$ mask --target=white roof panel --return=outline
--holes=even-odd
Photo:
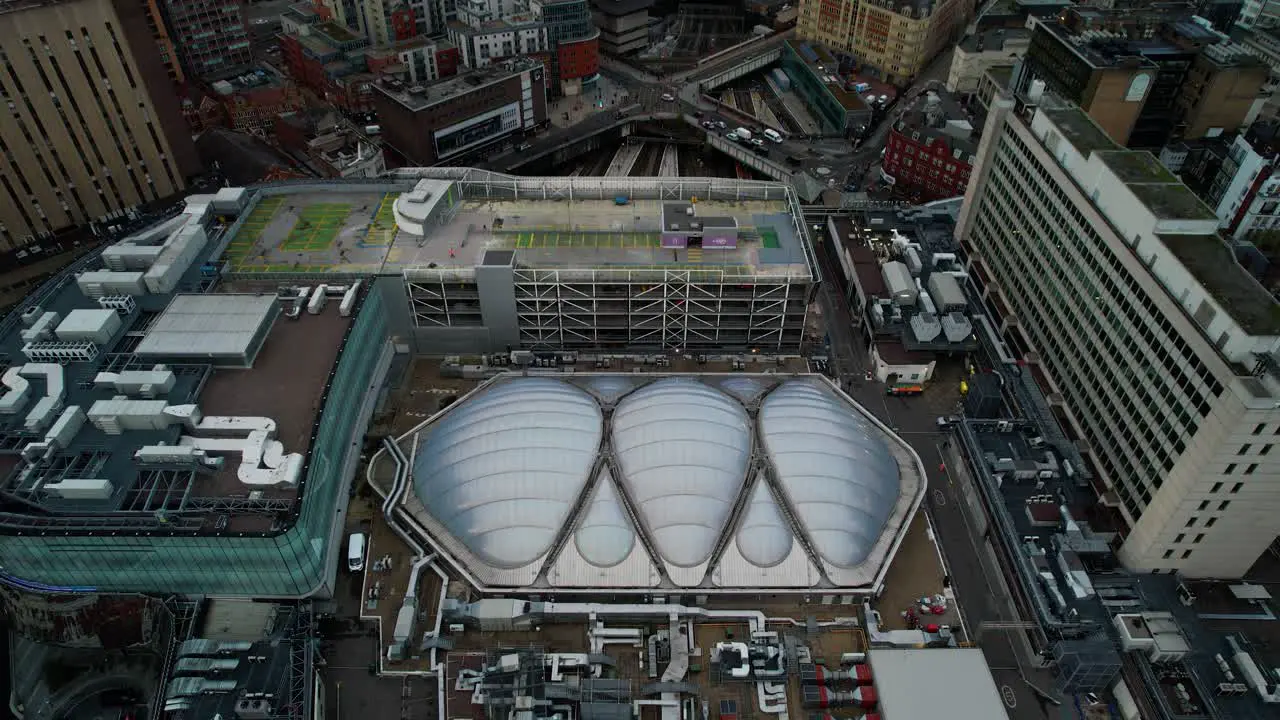
[[[603,431],[601,409],[586,391],[551,378],[524,378],[517,381],[495,384],[451,410],[423,439],[417,451],[413,469],[414,487],[421,502],[435,517],[479,557],[499,568],[521,568],[546,554],[586,485]]]
[[[692,568],[706,561],[715,547],[746,477],[751,444],[749,420],[743,407],[731,398],[709,386],[690,378],[666,378],[652,383],[624,397],[613,414],[612,442],[623,473],[622,480],[666,562],[682,568]]]
[[[151,325],[135,351],[138,355],[189,357],[220,357],[240,355],[248,352],[253,341],[265,324],[273,320],[279,305],[274,295],[220,294],[202,295],[176,295],[162,313]]]
[[[848,569],[861,564],[874,548],[900,497],[899,465],[877,429],[823,385],[803,379],[784,382],[764,399],[759,418],[761,436],[778,475],[779,484],[824,561]]]
[[[980,648],[936,648],[922,649],[874,648],[869,651],[868,656],[878,695],[879,704],[885,716],[891,718],[954,718],[958,720],[1008,720],[1008,711]]]

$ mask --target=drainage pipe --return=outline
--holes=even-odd
[[[384,517],[389,527],[415,554],[415,562],[410,581],[413,594],[416,599],[416,582],[422,567],[430,567],[441,579],[441,587],[432,637],[440,637],[443,615],[443,607],[447,592],[448,577],[434,561],[435,554],[428,556],[421,544],[396,521],[395,508],[407,490],[411,466],[404,454],[390,435],[384,439],[384,447],[396,466],[395,481],[383,504]],[[446,667],[440,660],[437,648],[429,648],[429,673],[437,678],[437,704],[440,720],[446,720],[445,686],[446,678]]]

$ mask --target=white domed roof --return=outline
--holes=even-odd
[[[770,393],[762,403],[759,421],[762,438],[777,473],[778,480],[791,505],[823,559],[839,567],[855,567],[864,561],[875,545],[898,500],[900,491],[899,469],[896,460],[874,426],[818,382],[791,379]]]
[[[764,478],[759,478],[752,492],[752,497],[737,531],[736,538],[737,547],[744,558],[759,567],[771,567],[785,560],[791,552],[794,544],[793,533]]]
[[[476,555],[497,567],[512,568],[526,565],[546,554],[583,490],[595,458],[603,430],[600,406],[584,391],[555,379],[527,378],[520,381],[497,384],[453,409],[428,433],[419,446],[413,471],[415,490],[423,505]]]
[[[636,535],[619,499],[612,479],[606,469],[602,474],[594,495],[574,536],[575,546],[584,559],[598,567],[606,568],[617,565],[625,560],[635,545]]]
[[[612,441],[623,475],[622,481],[650,532],[655,545],[666,561],[680,567],[695,567],[708,559],[722,533],[745,478],[749,459],[751,440],[748,415],[740,404],[723,393],[700,382],[685,378],[666,378],[652,383],[624,397],[614,412],[612,423]]]

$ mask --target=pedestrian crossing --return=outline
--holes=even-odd
[[[687,252],[687,258],[689,263],[698,263],[702,262],[702,254],[703,252],[701,248],[689,248]]]

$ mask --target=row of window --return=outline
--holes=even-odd
[[[973,238],[1002,282],[1018,289],[1015,299],[1038,298],[1040,302],[1022,302],[1019,315],[1034,322],[1021,325],[1044,352],[1044,360],[1075,411],[1097,419],[1083,428],[1131,514],[1138,517],[1175,458],[1185,450],[1185,438],[1195,432],[1199,417],[1209,410],[1208,398],[1222,391],[1220,385],[1211,389],[1197,370],[1209,375],[1194,355],[1180,354],[1176,362],[1167,349],[1182,341],[1160,315],[1138,313],[1129,303],[1133,297],[1148,300],[1111,252],[1045,172],[1032,173],[1028,150],[1017,136],[1007,135],[997,152],[987,195],[978,211]],[[1105,350],[1085,346],[1076,333],[1051,336],[1047,329],[1091,327]],[[1068,227],[1066,213],[1076,221],[1070,238],[1058,235]],[[1105,304],[1100,288],[1090,287],[1098,282],[1111,283]],[[1119,379],[1123,392],[1105,391]],[[1127,352],[1123,354],[1111,336],[1117,336]],[[1026,237],[1017,228],[1037,228]],[[1032,208],[1039,209],[1038,218],[1027,215]],[[1131,358],[1126,367],[1117,366],[1124,357]],[[1139,438],[1145,441],[1146,452],[1139,451]],[[1149,328],[1159,322],[1159,332]]]
[[[0,75],[0,99],[4,100],[24,143],[43,172],[45,186],[50,188],[69,221],[53,222],[41,205],[25,168],[4,138],[0,138],[0,154],[4,155],[22,192],[5,178],[2,183],[16,209],[32,231],[52,231],[66,224],[88,222],[100,213],[87,204],[75,182],[75,177],[88,177],[102,207],[109,213],[159,198],[151,172],[116,91],[112,88],[104,61],[87,27],[81,27],[78,34],[66,29],[65,42],[92,97],[96,114],[82,107],[47,36],[21,38],[23,53],[40,81],[40,90],[25,87],[14,61],[20,60],[0,49],[0,63],[6,71]],[[110,53],[116,58],[129,87],[129,97],[139,94],[139,86],[110,22],[103,27],[111,44]],[[144,100],[138,101],[139,110],[172,187],[179,186]],[[135,200],[125,198],[110,168],[123,168],[134,190]],[[55,112],[35,107],[31,97],[47,96]],[[69,143],[75,154],[60,152],[59,136]],[[51,133],[46,121],[56,117],[62,127]],[[92,128],[106,126],[111,144]],[[114,146],[115,154],[109,158],[103,153]],[[80,172],[68,170],[69,163]],[[22,101],[21,111],[14,97]]]

